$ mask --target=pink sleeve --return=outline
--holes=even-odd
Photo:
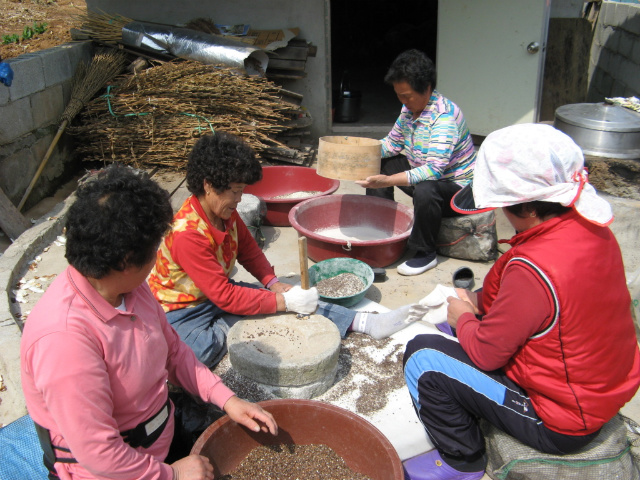
[[[218,262],[206,237],[196,232],[186,231],[175,235],[172,247],[172,255],[175,260],[203,293],[210,300],[217,306],[230,313],[240,315],[251,315],[276,312],[276,294],[268,290],[237,286],[230,282],[222,267]]]
[[[458,320],[457,335],[462,347],[474,363],[483,370],[490,371],[504,366],[529,337],[540,330],[549,322],[553,311],[549,292],[538,277],[522,266],[515,264],[507,267],[504,274],[498,295],[490,309],[480,321],[472,313],[465,313]]]
[[[123,479],[170,480],[174,477],[171,467],[157,460],[151,455],[139,452],[124,442],[113,416],[113,406],[108,373],[99,347],[80,334],[65,332],[46,335],[30,348],[26,358],[33,371],[34,383],[57,426],[79,464],[97,478]]]

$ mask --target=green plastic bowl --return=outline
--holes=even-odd
[[[321,300],[347,307],[353,306],[362,300],[373,281],[374,275],[372,268],[364,262],[356,259],[345,257],[327,259],[319,262],[309,268],[309,284],[312,286],[321,281],[338,275],[344,273],[351,273],[359,277],[365,286],[361,291],[351,296],[339,297],[331,297],[319,295]]]

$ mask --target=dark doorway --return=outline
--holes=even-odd
[[[420,49],[436,62],[437,18],[438,0],[419,0],[404,2],[394,2],[387,0],[330,0],[331,22],[331,54],[332,84],[334,107],[340,93],[341,85],[350,85],[350,90],[360,96],[359,113],[355,122],[342,123],[335,120],[334,125],[386,125],[390,128],[400,112],[401,104],[397,99],[391,86],[384,83],[384,76],[393,59],[402,51],[412,48]]]

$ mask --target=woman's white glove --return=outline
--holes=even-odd
[[[307,290],[302,289],[300,286],[294,286],[289,290],[281,294],[284,298],[287,313],[288,312],[294,312],[302,314],[313,314],[317,308],[318,300],[318,295],[317,288],[313,287]]]
[[[447,321],[447,311],[448,303],[447,298],[451,296],[459,299],[455,288],[438,284],[431,293],[419,301],[419,304],[412,306],[409,312],[409,318],[414,318],[418,316],[423,320],[433,324],[443,323]]]

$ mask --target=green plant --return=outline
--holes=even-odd
[[[22,40],[27,40],[33,38],[35,35],[43,33],[46,31],[47,23],[40,23],[34,22],[33,27],[27,26],[24,27],[22,35]]]
[[[9,35],[3,35],[2,38],[2,43],[4,44],[8,44],[15,43],[19,42],[20,38],[17,34],[13,34]]]

